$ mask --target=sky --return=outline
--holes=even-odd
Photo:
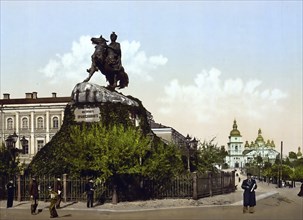
[[[1,0],[1,52],[0,93],[9,93],[12,98],[24,98],[27,92],[37,92],[39,97],[50,97],[52,92],[56,92],[58,96],[70,96],[75,85],[87,77],[86,69],[90,67],[94,47],[89,38],[102,36],[107,39],[113,31],[118,35],[117,41],[121,44],[122,56],[122,63],[129,77],[129,86],[119,92],[140,99],[145,107],[152,115],[156,122],[173,128],[185,136],[189,135],[201,141],[209,141],[214,138],[218,146],[227,145],[229,135],[235,119],[244,142],[255,141],[260,128],[265,141],[273,140],[278,152],[283,141],[283,155],[302,147],[302,71],[302,1],[71,1],[9,1]],[[90,82],[106,86],[105,76],[100,73],[95,73]]]

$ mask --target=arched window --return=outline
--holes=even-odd
[[[22,129],[28,129],[28,118],[24,117],[23,119],[22,117]]]
[[[238,146],[236,144],[235,148],[235,151],[238,152]]]
[[[43,119],[42,117],[38,117],[37,120],[37,128],[39,129],[43,129],[44,126]]]
[[[14,128],[13,125],[13,119],[12,118],[8,118],[7,121],[7,128],[8,130],[12,130]]]
[[[53,128],[56,129],[60,128],[59,127],[59,121],[58,117],[53,117],[53,118],[52,122],[53,121],[52,125],[53,123]]]

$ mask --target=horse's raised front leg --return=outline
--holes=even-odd
[[[88,69],[87,70],[88,74],[89,72],[89,76],[82,82],[88,82],[92,76],[93,76],[94,72],[98,71],[98,69],[93,63],[92,66]]]
[[[93,74],[94,73],[89,73],[89,76],[82,82],[88,82],[92,76]]]

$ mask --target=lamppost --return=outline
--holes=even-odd
[[[13,135],[9,135],[7,139],[5,140],[6,144],[7,147],[11,155],[13,162],[15,162],[16,154],[16,147],[15,145],[18,139],[18,136],[14,131]]]
[[[195,138],[191,140],[191,138],[188,133],[186,137],[185,137],[187,152],[187,169],[189,173],[190,171],[190,152],[192,149],[196,149],[197,144],[198,142]]]
[[[15,172],[15,168],[16,166],[15,162],[16,158],[16,154],[18,153],[19,149],[16,149],[16,143],[18,139],[18,136],[14,131],[13,135],[9,135],[5,141],[6,142],[6,146],[10,154],[11,158],[12,161],[11,166],[13,173]]]

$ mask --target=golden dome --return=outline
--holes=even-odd
[[[302,157],[301,149],[302,148],[298,147],[297,157],[299,158]]]
[[[258,137],[256,138],[256,142],[264,142],[264,138],[263,140],[261,129],[259,129],[258,132]]]
[[[241,137],[240,131],[237,129],[237,124],[235,119],[233,125],[233,129],[230,133],[230,136],[234,136],[233,137],[237,136]]]
[[[249,148],[250,146],[247,140],[245,143],[245,147],[244,145],[245,148]]]

